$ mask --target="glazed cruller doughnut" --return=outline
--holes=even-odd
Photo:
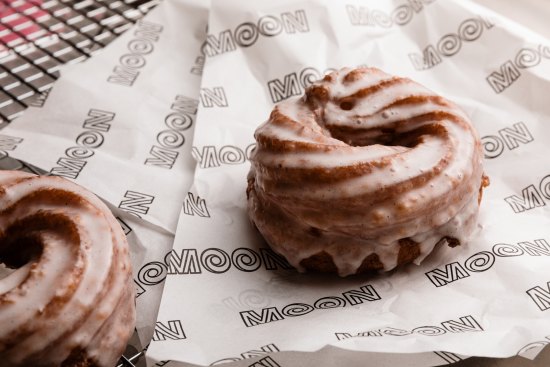
[[[483,173],[481,143],[468,118],[456,105],[409,79],[389,75],[377,69],[365,67],[334,72],[307,88],[304,97],[283,102],[274,108],[268,120],[255,131],[257,146],[252,155],[247,190],[249,217],[272,248],[283,256],[296,268],[338,273],[342,276],[369,271],[386,271],[410,262],[419,263],[443,240],[452,247],[465,242],[475,229],[482,189],[489,183]]]
[[[15,270],[0,280],[0,366],[45,366],[114,367],[134,329],[135,318],[134,291],[128,245],[121,227],[105,204],[85,189],[59,177],[41,177],[22,172],[0,171],[0,262]]]

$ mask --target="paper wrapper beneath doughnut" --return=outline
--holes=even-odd
[[[138,305],[154,305],[164,274],[169,273],[154,339],[148,350],[149,364],[179,366],[181,361],[207,365],[223,360],[234,366],[363,366],[366,360],[377,365],[433,366],[459,360],[463,355],[510,356],[520,352],[533,354],[548,341],[548,256],[544,252],[544,241],[550,242],[546,161],[549,152],[544,140],[550,134],[544,122],[550,117],[550,109],[545,102],[550,64],[546,47],[550,42],[464,1],[277,1],[213,1],[209,24],[211,55],[205,67],[194,146],[199,165],[191,195],[186,196],[190,167],[152,172],[143,164],[170,113],[177,94],[199,97],[197,76],[188,71],[200,66],[199,40],[206,25],[204,10],[189,9],[198,1],[166,0],[145,19],[165,27],[150,54],[146,54],[135,85],[114,92],[106,81],[136,34],[129,31],[99,55],[81,65],[71,66],[54,88],[43,107],[30,109],[1,134],[25,139],[10,154],[50,171],[83,130],[83,122],[92,108],[112,111],[103,104],[109,102],[117,114],[103,145],[88,162],[78,181],[118,208],[128,191],[150,194],[156,198],[142,220],[122,217],[133,230],[128,239],[138,245],[133,255],[143,267],[137,267]],[[410,266],[395,273],[374,278],[303,275],[281,268],[247,220],[245,191],[253,129],[267,118],[276,100],[303,93],[303,87],[329,69],[362,64],[378,67],[389,73],[411,78],[459,104],[475,123],[486,144],[486,171],[493,182],[484,195],[481,212],[482,232],[468,245],[453,249],[443,247],[419,266]],[[172,260],[165,257],[183,197],[185,201]],[[142,335],[152,335],[152,329],[145,330],[155,306],[147,306],[141,313]],[[192,131],[187,130],[179,159],[188,159]],[[131,129],[145,131],[149,140],[125,133]],[[152,98],[140,100],[128,96],[135,91]],[[516,214],[522,199],[531,209]],[[32,122],[49,120],[46,131]],[[493,18],[477,21],[479,14]]]
[[[510,357],[550,342],[548,268],[550,262],[549,201],[546,136],[550,136],[546,121],[550,116],[545,90],[549,88],[550,63],[548,41],[488,11],[463,1],[384,2],[374,1],[259,1],[255,2],[214,0],[210,7],[208,56],[202,79],[201,101],[192,150],[198,162],[193,189],[197,202],[190,215],[181,215],[172,256],[165,263],[168,273],[155,338],[148,350],[150,361],[173,360],[167,366],[178,366],[177,361],[206,365],[234,361],[235,366],[360,365],[380,357],[371,353],[425,353],[413,356],[387,355],[378,365],[438,365],[460,360],[463,355]],[[477,128],[485,146],[485,170],[492,183],[484,192],[480,215],[481,229],[469,243],[456,248],[441,247],[418,266],[414,265],[373,278],[299,274],[274,261],[263,238],[250,226],[246,212],[246,178],[255,128],[267,119],[276,101],[303,94],[304,86],[330,69],[362,64],[377,67],[388,73],[411,78],[461,106]],[[278,351],[320,351],[316,353],[270,353]],[[537,52],[522,51],[523,56],[515,57],[525,47]]]

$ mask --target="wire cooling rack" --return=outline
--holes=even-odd
[[[0,0],[0,127],[21,115],[28,106],[40,103],[59,76],[59,70],[65,64],[71,64],[85,60],[104,47],[140,19],[162,0]]]

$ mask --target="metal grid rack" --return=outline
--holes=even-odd
[[[58,77],[62,65],[75,63],[86,59],[105,46],[130,27],[151,9],[158,4],[161,0],[0,0],[0,128],[10,121],[21,115],[27,107],[36,103],[46,94]]]

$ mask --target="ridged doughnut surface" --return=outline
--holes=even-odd
[[[16,269],[0,280],[0,366],[97,366],[114,367],[134,329],[135,320],[134,291],[128,245],[122,229],[109,210],[97,197],[79,186],[59,177],[41,177],[21,172],[0,171],[0,262],[8,268]]]
[[[342,276],[374,270],[390,270],[401,264],[422,261],[443,238],[453,247],[465,241],[475,228],[481,191],[489,182],[483,174],[481,143],[467,116],[454,104],[409,79],[391,76],[375,68],[341,69],[308,87],[304,97],[283,102],[274,108],[269,119],[255,131],[257,146],[252,155],[247,191],[249,216],[269,244],[299,270],[310,269],[328,272],[337,272]]]

